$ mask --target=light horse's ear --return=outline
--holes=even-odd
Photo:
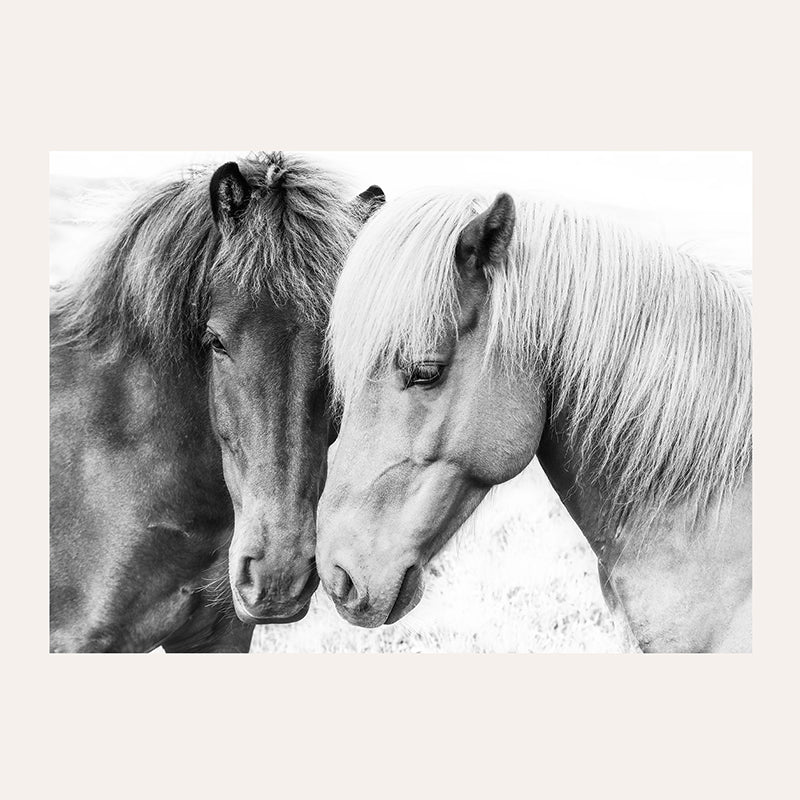
[[[476,271],[484,271],[500,265],[504,262],[512,238],[516,214],[514,201],[508,193],[500,193],[487,210],[479,215],[466,226],[461,233],[456,248],[456,264],[463,274],[472,274]]]
[[[215,223],[222,230],[230,230],[244,213],[250,201],[252,191],[250,186],[235,162],[228,162],[217,169],[211,179],[210,188],[210,195],[212,211]]]
[[[385,203],[386,199],[385,194],[379,186],[372,185],[357,196],[350,204],[353,213],[359,221],[363,223],[367,221],[372,214]]]

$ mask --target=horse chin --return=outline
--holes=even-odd
[[[239,604],[235,604],[235,609],[237,617],[244,623],[256,625],[261,625],[290,624],[302,620],[308,613],[310,606],[310,598],[305,604],[291,614],[283,616],[255,616],[239,606]]]
[[[287,625],[291,622],[299,622],[308,613],[308,609],[312,607],[310,599],[299,611],[295,611],[294,613],[284,617],[257,617],[241,608],[236,607],[236,615],[242,622],[246,622],[250,625]]]
[[[268,618],[267,621],[259,624],[287,624],[296,622],[302,620],[307,614],[310,608],[310,601],[298,611],[291,616],[279,618]]]
[[[417,570],[408,587],[405,581],[395,602],[386,619],[384,624],[389,625],[393,624],[401,619],[416,607],[423,595],[424,591],[424,582],[419,572]]]
[[[384,624],[389,625],[393,624],[401,619],[415,608],[421,598],[421,591],[419,596],[404,604],[402,606],[398,603],[395,604],[389,614]]]

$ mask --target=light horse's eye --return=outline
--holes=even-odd
[[[405,378],[405,389],[414,386],[431,386],[439,381],[444,371],[444,365],[434,362],[419,362],[407,366],[404,370]]]

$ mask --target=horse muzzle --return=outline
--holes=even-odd
[[[235,611],[241,621],[252,624],[275,624],[299,621],[307,614],[313,594],[319,584],[319,580],[313,558],[299,572],[287,574],[283,571],[273,573],[264,569],[263,565],[248,557],[240,557],[231,575],[232,593]]]
[[[348,570],[336,563],[326,575],[323,584],[339,613],[349,623],[362,627],[372,628],[398,621],[415,607],[421,598],[424,590],[421,568],[415,564],[400,571],[400,579],[370,585],[363,581],[355,582]]]

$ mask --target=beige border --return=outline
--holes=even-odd
[[[120,797],[271,795],[310,796],[636,796],[788,794],[796,747],[796,522],[788,507],[797,493],[797,181],[796,27],[785,4],[761,3],[757,12],[729,4],[679,1],[665,6],[636,3],[552,4],[522,11],[506,3],[327,4],[319,8],[149,3],[117,8],[96,2],[17,10],[4,47],[6,164],[3,200],[5,263],[5,564],[4,753],[12,796]],[[756,296],[755,655],[742,657],[574,658],[565,656],[305,657],[174,659],[51,657],[46,654],[47,452],[46,302],[47,290],[47,151],[53,149],[237,149],[254,145],[298,149],[747,149],[754,151]]]

